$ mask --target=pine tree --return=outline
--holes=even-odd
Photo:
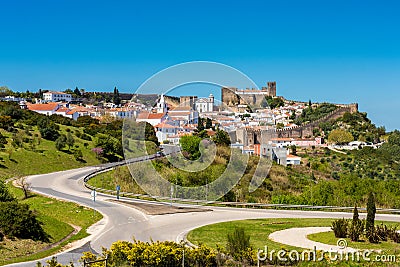
[[[81,96],[81,92],[77,86],[74,91],[74,94],[77,96]]]

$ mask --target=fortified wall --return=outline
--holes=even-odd
[[[262,87],[261,90],[254,88],[239,89],[234,87],[221,87],[221,96],[222,102],[226,105],[231,108],[236,108],[237,105],[253,105],[260,106],[264,100],[266,96],[276,97],[276,82],[267,82],[267,87]]]
[[[272,137],[283,138],[307,138],[313,136],[313,129],[319,127],[319,123],[335,120],[343,116],[346,112],[353,113],[358,112],[358,106],[357,102],[352,104],[342,104],[338,105],[337,104],[338,108],[325,116],[315,121],[299,126],[283,129],[257,130],[253,129],[249,127],[238,129],[234,132],[230,133],[233,142],[237,142],[241,143],[246,146],[257,144],[264,144],[268,142]]]

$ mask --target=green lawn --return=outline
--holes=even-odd
[[[193,230],[188,234],[187,239],[194,244],[204,244],[214,248],[221,247],[226,249],[227,238],[227,234],[233,231],[235,227],[243,227],[246,234],[250,235],[250,240],[251,246],[255,249],[264,249],[266,245],[269,251],[282,249],[289,250],[295,249],[302,252],[305,249],[293,247],[272,241],[268,239],[269,234],[273,232],[289,228],[298,227],[327,226],[331,225],[332,219],[283,219],[257,219],[218,223],[201,227]],[[387,262],[357,262],[345,261],[300,262],[297,266],[352,266],[398,266],[397,262],[393,263]],[[392,242],[386,242],[378,244],[370,244],[366,242],[354,244],[348,240],[349,247],[364,249],[383,250],[382,255],[396,255],[399,260],[400,245]],[[338,239],[334,237],[333,232],[326,232],[308,236],[310,239],[323,243],[335,245]],[[384,222],[388,225],[395,225],[395,223],[389,222]],[[375,251],[371,256],[372,260],[376,254]]]
[[[263,219],[245,220],[219,223],[205,226],[195,229],[188,234],[188,240],[195,244],[204,244],[214,248],[218,246],[222,247],[226,247],[227,237],[227,233],[232,232],[235,227],[243,227],[248,235],[250,235],[250,242],[253,248],[258,249],[263,249],[266,244],[269,249],[279,249],[283,248],[288,249],[299,249],[271,241],[268,237],[270,233],[288,228],[299,227],[322,226],[330,226],[332,219],[293,219],[289,218],[287,219]]]
[[[7,240],[7,242],[0,243],[0,265],[16,262],[38,259],[53,254],[68,243],[88,236],[86,231],[88,227],[102,218],[101,214],[90,209],[71,202],[62,201],[38,195],[34,195],[20,202],[28,204],[31,209],[35,211],[39,219],[43,224],[44,230],[50,235],[51,239],[50,243],[34,242],[31,240]],[[56,247],[42,251],[50,245],[61,240],[70,234],[73,230],[72,224],[82,229],[76,234]],[[9,185],[10,191],[21,200],[23,194],[21,190]]]

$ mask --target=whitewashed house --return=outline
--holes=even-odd
[[[72,95],[67,93],[62,92],[58,92],[50,91],[49,92],[43,93],[43,97],[44,101],[49,102],[57,102],[61,101],[70,102],[72,101]]]

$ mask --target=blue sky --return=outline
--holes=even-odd
[[[278,94],[291,99],[339,102],[343,103],[358,102],[362,111],[368,112],[370,118],[378,125],[385,125],[387,129],[400,128],[399,104],[400,94],[400,19],[398,15],[400,1],[287,1],[78,1],[73,0],[23,1],[15,0],[1,2],[0,30],[0,85],[6,85],[16,91],[47,89],[61,90],[77,86],[89,90],[112,90],[116,85],[121,91],[132,92],[151,75],[171,65],[194,60],[208,60],[227,64],[245,73],[261,87],[268,81],[276,79]],[[183,92],[187,93],[191,88],[186,88]]]

